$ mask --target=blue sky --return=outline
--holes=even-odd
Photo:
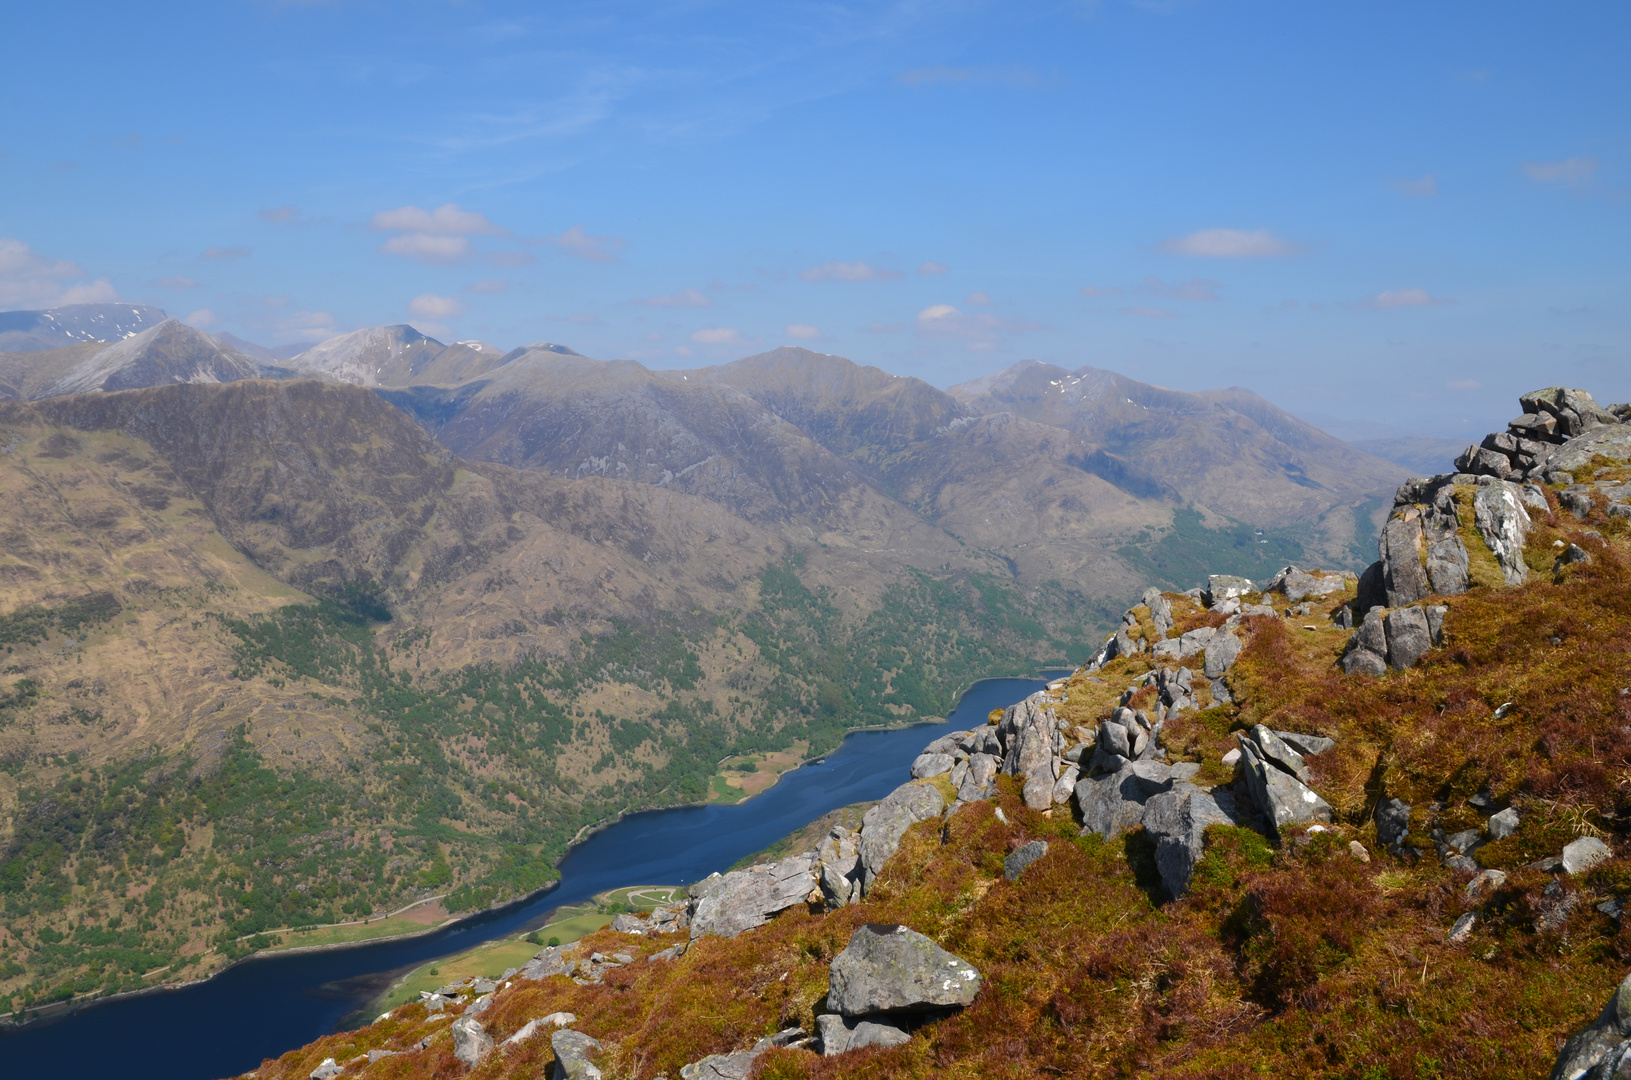
[[[1180,389],[1244,384],[1301,414],[1380,422],[1423,433],[1481,431],[1509,417],[1517,392],[1556,381],[1585,386],[1606,401],[1631,399],[1631,127],[1631,6],[1613,3],[732,3],[303,3],[91,4],[12,5],[0,124],[0,309],[118,296],[269,345],[405,320],[445,340],[477,338],[505,347],[544,339],[657,367],[694,366],[797,343],[946,386],[1021,359],[1104,367]]]

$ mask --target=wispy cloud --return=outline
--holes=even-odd
[[[300,210],[292,205],[286,204],[282,206],[263,208],[257,212],[257,217],[264,222],[281,225],[296,224],[300,223],[302,219]]]
[[[226,261],[249,258],[253,253],[253,248],[242,245],[231,245],[229,246],[213,246],[204,250],[199,257],[203,259],[215,261]]]
[[[172,275],[159,278],[153,281],[151,285],[169,290],[185,290],[198,287],[199,283],[190,277],[178,275]]]
[[[705,308],[714,306],[713,300],[702,291],[692,287],[686,287],[671,293],[633,300],[632,303],[641,306],[665,308],[672,307]]]
[[[928,260],[919,264],[915,271],[920,275],[941,275],[949,272],[951,268],[945,263],[933,260]]]
[[[1153,296],[1190,301],[1217,301],[1221,299],[1218,290],[1221,284],[1217,281],[1198,277],[1193,277],[1185,281],[1168,283],[1156,277],[1152,276],[1146,278],[1142,286],[1142,291]]]
[[[562,233],[550,237],[551,242],[571,256],[591,262],[612,263],[620,261],[616,253],[626,245],[626,239],[614,236],[596,236],[588,233],[580,223],[570,227]]]
[[[1536,182],[1551,184],[1562,184],[1573,187],[1582,187],[1590,184],[1595,178],[1599,163],[1595,158],[1571,157],[1557,162],[1527,162],[1522,165],[1522,172]]]
[[[1449,305],[1455,301],[1446,298],[1433,296],[1426,290],[1419,288],[1403,288],[1392,290],[1385,290],[1366,299],[1361,306],[1383,310],[1403,308]]]
[[[821,337],[819,329],[813,325],[803,324],[788,324],[784,332],[786,337],[801,340],[815,340]]]
[[[466,307],[463,303],[455,298],[445,297],[434,294],[421,294],[411,300],[408,306],[409,314],[416,317],[440,320],[456,317],[465,313]]]
[[[897,272],[878,267],[864,261],[847,262],[831,261],[801,271],[799,276],[806,281],[867,282],[901,279],[903,275]]]
[[[11,238],[0,238],[0,309],[50,307],[64,304],[109,302],[117,299],[117,291],[105,277],[84,283],[85,272],[72,261],[52,258],[33,251],[27,243]]]
[[[190,313],[181,319],[183,323],[198,329],[207,331],[218,323],[218,318],[212,310],[207,308],[201,308]]]
[[[748,338],[736,329],[727,327],[711,327],[697,330],[690,335],[690,340],[698,344],[720,346],[744,346],[757,343],[758,339]]]
[[[1298,247],[1276,236],[1268,229],[1244,230],[1226,228],[1209,228],[1166,240],[1159,246],[1165,251],[1198,257],[1233,258],[1283,257],[1300,253]]]
[[[1434,175],[1429,173],[1419,178],[1406,178],[1396,179],[1391,182],[1391,186],[1400,193],[1413,198],[1432,198],[1438,194],[1438,184]]]
[[[413,232],[391,236],[377,249],[383,253],[397,255],[428,263],[451,264],[462,262],[469,258],[473,248],[468,238],[460,236],[442,236]]]
[[[471,294],[488,295],[502,293],[508,290],[509,282],[498,279],[485,279],[474,282],[467,286],[464,291]]]
[[[997,85],[1019,88],[1036,88],[1044,82],[1043,77],[1033,69],[1022,67],[971,67],[935,66],[909,69],[898,74],[897,80],[902,86],[915,87],[952,84],[957,85]]]
[[[964,302],[972,306],[989,306],[992,302],[989,294],[982,291],[973,291],[964,298]]]
[[[965,312],[952,305],[941,304],[928,307],[919,312],[915,321],[916,330],[925,337],[961,341],[968,351],[990,351],[1002,343],[1008,336],[1036,328],[1035,324],[1017,320],[1003,319],[990,313],[980,312]]]

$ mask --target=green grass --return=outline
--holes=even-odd
[[[325,927],[275,934],[279,942],[272,949],[290,949],[373,940],[425,932],[440,924],[429,925],[398,917],[357,924]]]

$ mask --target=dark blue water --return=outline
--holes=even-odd
[[[235,1075],[341,1027],[372,1019],[359,1013],[399,974],[422,963],[541,925],[554,909],[627,884],[688,884],[763,848],[830,810],[856,802],[879,799],[908,778],[908,766],[923,746],[944,732],[981,725],[990,709],[1011,704],[1044,685],[1029,679],[992,679],[971,686],[946,722],[893,731],[853,733],[830,757],[785,775],[775,787],[739,805],[692,807],[635,814],[589,838],[562,861],[559,887],[512,909],[478,917],[427,937],[312,954],[268,958],[240,964],[204,984],[92,1006],[0,1037],[0,1076],[118,1077],[122,1080],[208,1080]]]

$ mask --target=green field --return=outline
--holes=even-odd
[[[278,950],[358,942],[429,931],[439,924],[426,924],[398,917],[366,923],[314,928],[310,930],[284,932],[273,935],[276,944],[271,948]]]
[[[619,910],[643,911],[674,902],[685,896],[685,887],[636,885],[600,894],[591,903],[560,908],[549,923],[525,936],[496,940],[430,963],[412,971],[393,984],[376,1005],[381,1012],[418,999],[418,994],[472,976],[496,977],[511,968],[519,968],[545,945],[555,940],[565,945],[610,924]]]

